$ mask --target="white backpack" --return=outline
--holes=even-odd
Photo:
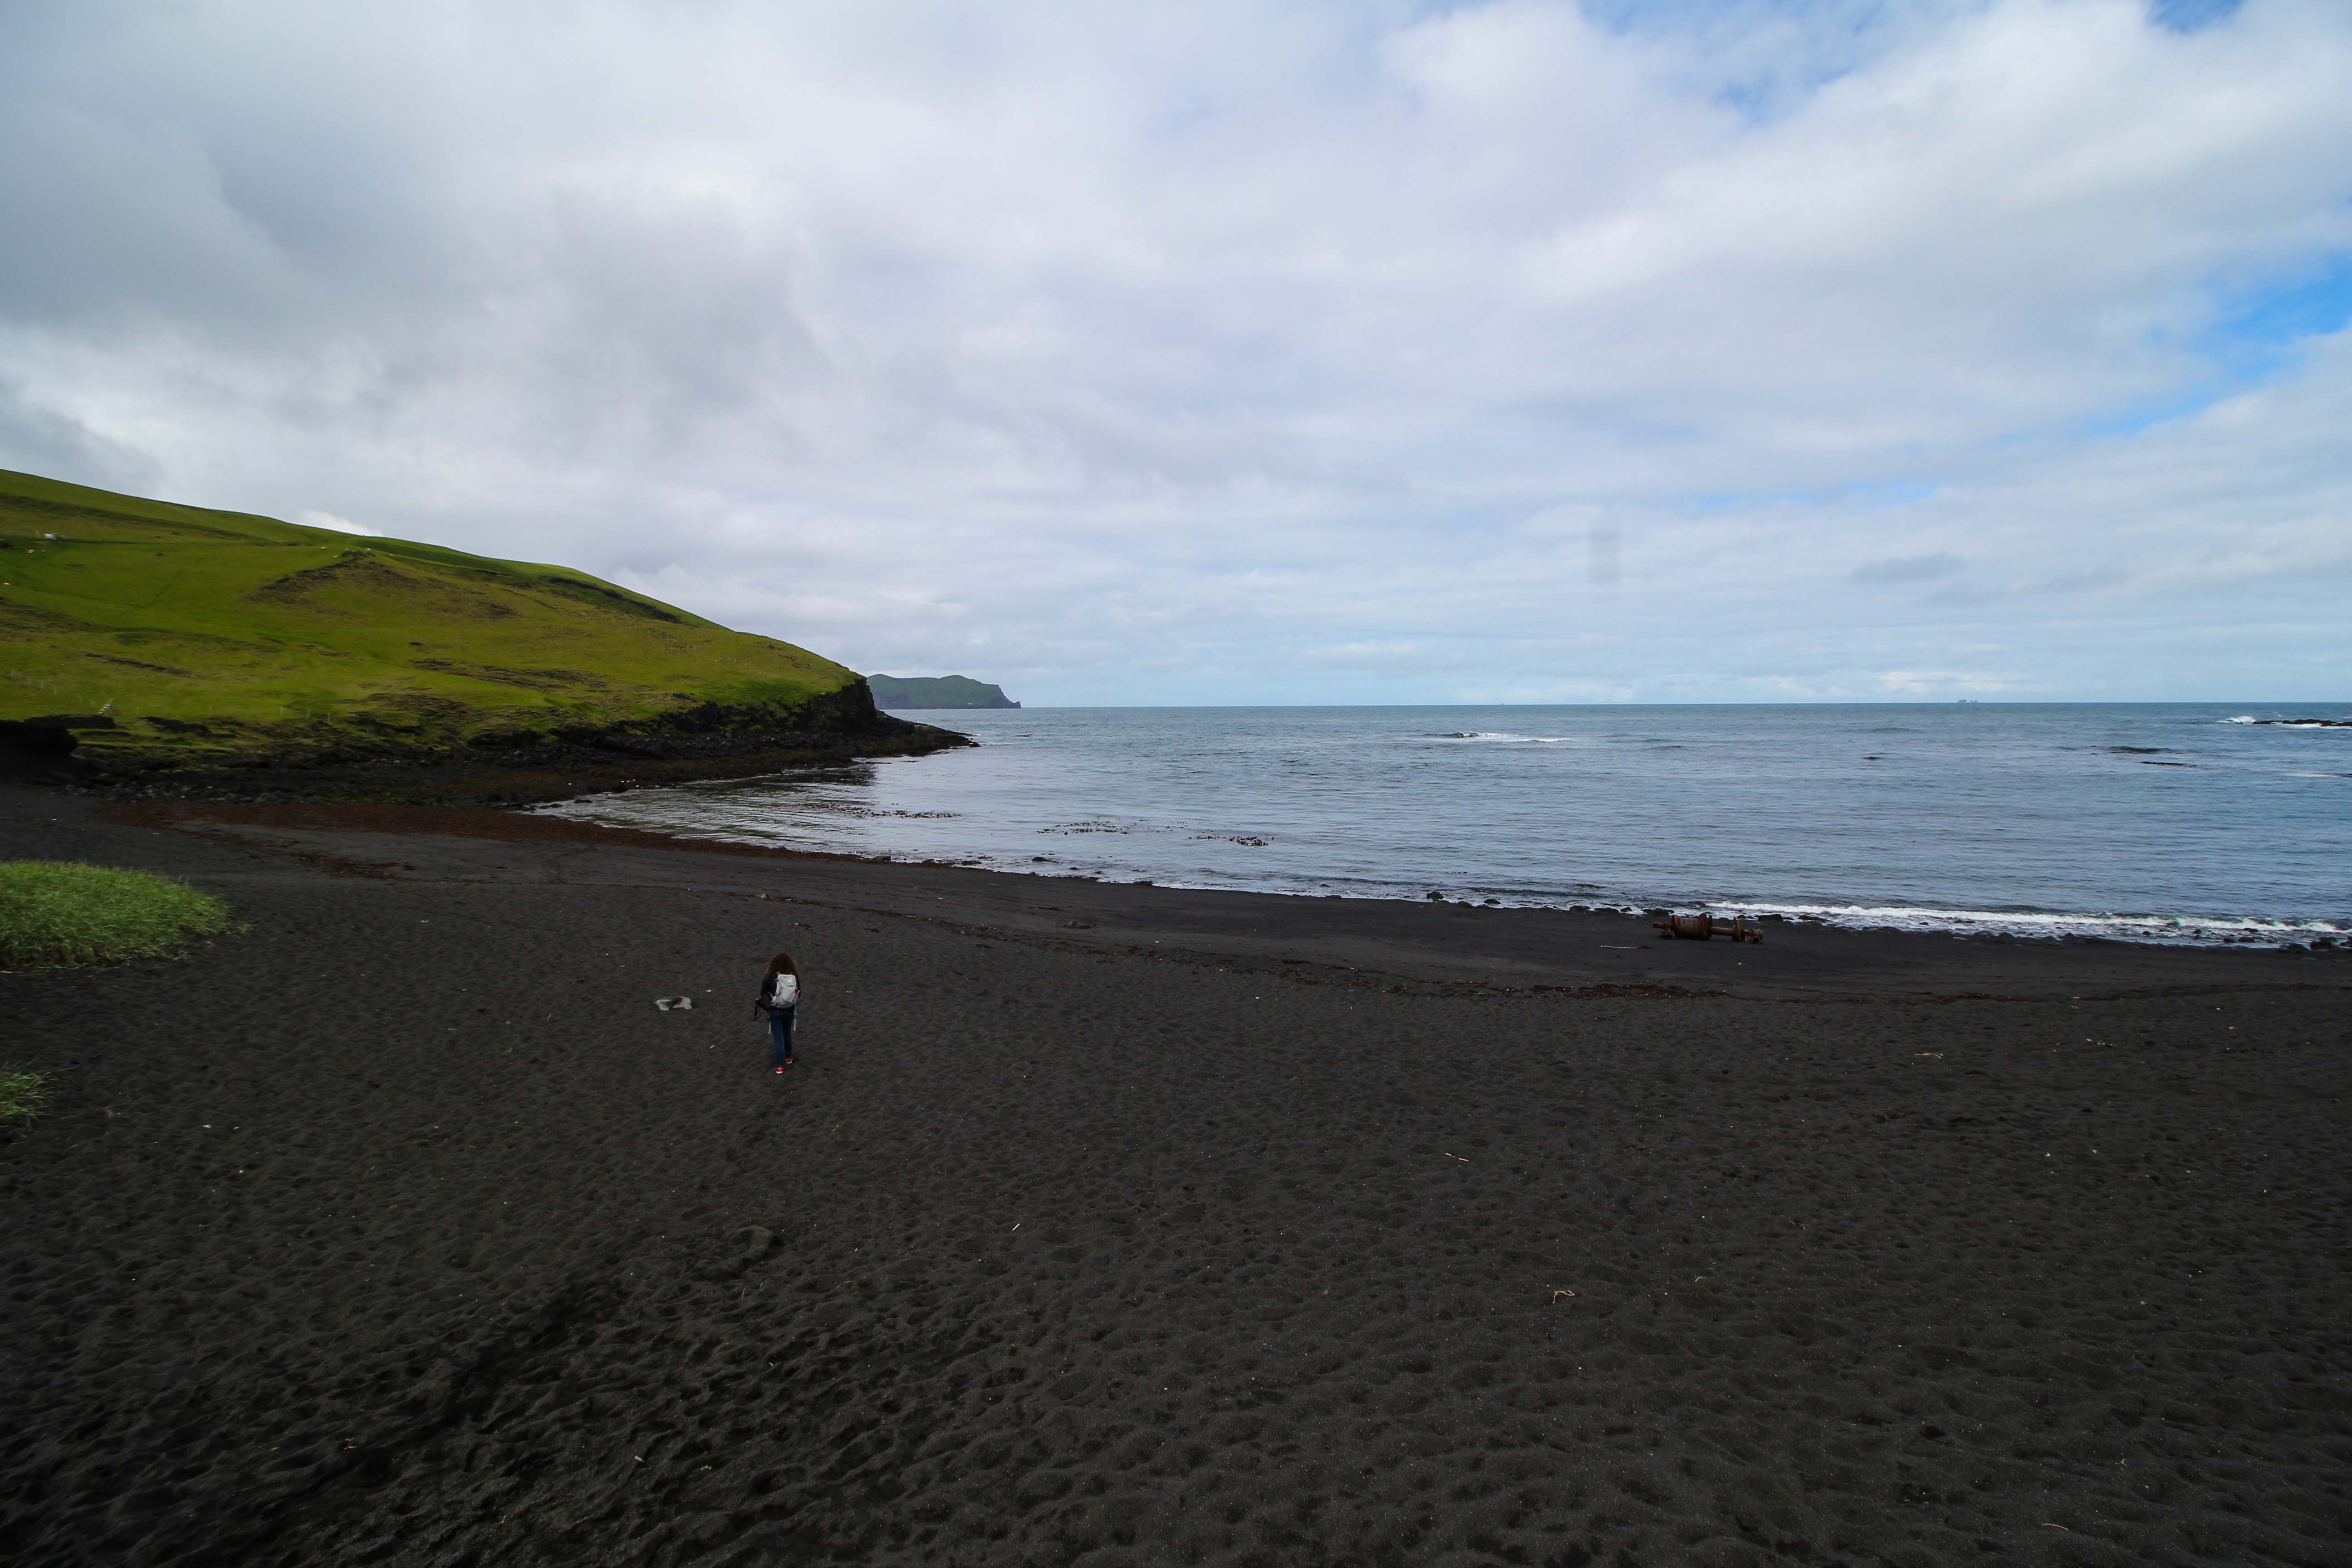
[[[785,972],[774,976],[771,993],[764,1005],[774,1011],[796,1006],[799,985],[798,976]]]

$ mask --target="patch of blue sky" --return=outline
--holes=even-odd
[[[2315,336],[2332,335],[2352,321],[2352,252],[2331,258],[2315,269],[2294,279],[2239,292],[2227,300],[2210,332],[2218,346],[2253,345],[2274,348]]]
[[[1920,16],[1980,5],[1987,0],[1579,0],[1586,16],[1612,33],[1654,37],[1675,34],[1702,41],[1687,87],[1755,124],[1787,113],[1824,85],[1844,76],[1892,46]]]
[[[1582,11],[1591,18],[1615,31],[1661,32],[1716,28],[1728,24],[1751,26],[1770,22],[1791,22],[1857,35],[1898,15],[1923,9],[1922,0],[1580,0]],[[1982,0],[1925,0],[1927,5],[1950,9]]]
[[[2149,0],[2148,9],[2151,20],[2160,26],[2179,33],[2191,33],[2227,21],[2241,8],[2242,0]]]
[[[2344,253],[2296,277],[2223,295],[2209,323],[2188,342],[2209,369],[2189,384],[2134,403],[2084,423],[2083,433],[2094,436],[2132,435],[2158,424],[2191,416],[2216,403],[2273,379],[2300,363],[2306,342],[2342,331],[2352,320],[2352,255]]]
[[[1914,479],[1849,485],[1843,489],[1842,500],[1872,507],[1907,505],[1930,500],[1939,492],[1940,485]]]
[[[1584,13],[1603,25],[1618,31],[1687,30],[1790,21],[1824,32],[1856,37],[1923,13],[1960,11],[1983,5],[1987,0],[1580,0]],[[2172,31],[2189,33],[2226,22],[2239,11],[2243,0],[2145,0],[2150,22]],[[1457,4],[1429,6],[1432,10],[1454,10]]]
[[[1760,124],[1786,113],[1798,95],[1788,83],[1769,76],[1759,76],[1724,82],[1707,96],[1713,102],[1736,113],[1747,123]],[[1816,88],[1832,78],[1826,75],[1804,86]]]
[[[1769,121],[1790,110],[1821,88],[1855,70],[1925,25],[1990,5],[1996,0],[1577,0],[1587,16],[1612,32],[1654,36],[1678,34],[1707,40],[1715,62],[1699,69],[1727,72],[1698,87],[1710,100],[1755,123]],[[2237,14],[2243,0],[2143,0],[2150,26],[2189,35],[2226,22]]]

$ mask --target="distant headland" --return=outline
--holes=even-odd
[[[927,678],[900,678],[876,674],[866,677],[877,708],[888,710],[1020,709],[1022,703],[1010,700],[997,684],[981,682],[962,676]]]

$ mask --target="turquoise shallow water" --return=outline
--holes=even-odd
[[[2352,728],[2299,728],[2248,719],[2352,719],[2352,705],[1944,705],[1046,710],[910,714],[974,734],[981,747],[927,758],[589,798],[548,810],[669,832],[1052,875],[1290,893],[1421,899],[1431,891],[1514,905],[1669,906],[1790,913],[1847,924],[2199,942],[2310,941],[2352,931]]]

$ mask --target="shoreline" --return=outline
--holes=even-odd
[[[2352,921],[2338,917],[2292,917],[2126,914],[2110,911],[1989,910],[1930,906],[1811,904],[1738,900],[1650,905],[1550,900],[1525,895],[1485,896],[1485,889],[1408,892],[1401,883],[1391,891],[1333,891],[1325,883],[1317,889],[1108,876],[1056,863],[1060,869],[993,862],[985,855],[948,858],[798,848],[753,838],[631,827],[604,820],[587,809],[598,796],[593,795],[524,805],[526,814],[653,835],[682,846],[715,844],[762,851],[859,859],[879,864],[950,866],[1016,877],[1274,898],[1337,899],[1379,903],[1446,902],[1489,908],[1663,918],[1669,913],[1710,912],[1775,923],[1996,941],[2101,942],[2175,949],[2251,947],[2294,952],[2352,946]]]
[[[1395,962],[1417,976],[1501,987],[1627,985],[1750,994],[1811,994],[1840,986],[1857,995],[2029,996],[2088,986],[2102,994],[2154,994],[2159,989],[2352,984],[2352,948],[2135,942],[2084,936],[2032,937],[1849,926],[1794,920],[1766,921],[1762,944],[1666,940],[1652,929],[1653,912],[1591,907],[1543,908],[1207,889],[1012,871],[950,862],[903,860],[660,833],[532,811],[414,803],[164,801],[112,803],[103,815],[130,827],[191,829],[284,846],[396,878],[410,873],[526,875],[539,856],[580,851],[807,867],[832,887],[854,886],[898,908],[929,900],[985,910],[1003,933],[1091,945],[1153,945],[1253,962],[1304,947],[1330,955],[1308,966],[1358,972]],[[744,874],[705,872],[704,885],[743,883]]]

